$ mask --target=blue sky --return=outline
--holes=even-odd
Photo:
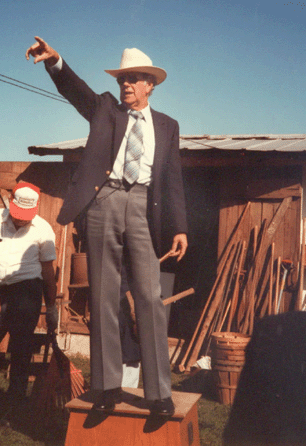
[[[305,70],[306,66],[305,46],[306,7],[304,2],[282,0],[213,0],[107,0],[0,0],[1,53],[0,74],[57,93],[42,64],[35,65],[25,60],[25,50],[33,43],[35,34],[42,37],[61,54],[68,64],[98,93],[108,90],[118,97],[117,83],[103,70],[118,68],[123,48],[137,47],[148,54],[156,65],[165,68],[169,76],[164,83],[156,88],[150,102],[153,108],[168,114],[179,121],[181,134],[188,135],[215,134],[274,134],[305,133]],[[88,123],[69,105],[0,82],[1,105],[0,110],[0,161],[35,161],[43,159],[28,154],[27,147],[85,137],[88,133]]]

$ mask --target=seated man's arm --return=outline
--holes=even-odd
[[[54,271],[53,265],[53,261],[44,261],[46,262],[41,262],[42,268],[43,287],[44,293],[44,297],[46,305],[46,322],[49,330],[53,331],[57,328],[58,322],[58,313],[56,305],[56,298],[57,290]]]

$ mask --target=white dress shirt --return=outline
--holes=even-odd
[[[37,215],[33,219],[29,224],[16,230],[12,220],[10,217],[8,208],[0,211],[0,285],[16,283],[25,280],[38,278],[42,279],[41,270],[41,262],[56,260],[55,243],[55,235],[53,229],[47,221]]]
[[[146,185],[150,185],[152,174],[152,167],[154,158],[155,144],[155,140],[154,127],[150,107],[149,105],[140,111],[142,112],[144,119],[141,120],[141,124],[143,135],[142,155],[140,159],[140,165],[139,176],[137,183]],[[118,179],[122,179],[127,141],[129,133],[136,120],[129,114],[129,119],[126,131],[122,141],[115,161],[113,166],[113,170],[109,178]]]

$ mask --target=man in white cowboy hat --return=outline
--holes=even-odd
[[[0,342],[8,332],[10,336],[10,347],[11,357],[9,394],[10,400],[19,401],[26,396],[29,368],[32,352],[33,334],[39,318],[41,310],[43,291],[47,310],[46,318],[48,327],[51,331],[57,328],[58,315],[55,303],[56,293],[56,285],[53,267],[53,262],[56,258],[55,245],[55,235],[49,223],[37,215],[40,191],[35,185],[25,182],[19,182],[12,191],[9,208],[0,210],[0,301],[1,305],[0,318]]]
[[[175,120],[152,109],[148,102],[152,89],[166,79],[166,71],[154,65],[147,55],[135,48],[124,50],[119,69],[105,71],[117,79],[119,85],[121,105],[110,92],[99,95],[92,91],[88,85],[75,74],[57,52],[39,37],[35,37],[36,41],[26,52],[26,58],[34,57],[34,63],[44,61],[46,68],[60,93],[69,101],[90,124],[90,132],[81,162],[73,178],[58,218],[58,223],[65,224],[85,216],[89,264],[89,277],[91,292],[91,386],[97,395],[93,409],[111,411],[121,397],[122,366],[118,318],[122,258],[123,248],[127,249],[128,255],[127,264],[129,276],[129,287],[134,298],[140,344],[145,397],[153,414],[172,415],[175,411],[171,395],[171,379],[168,348],[166,314],[160,295],[160,269],[159,258],[162,254],[161,237],[165,224],[171,239],[171,256],[177,256],[178,262],[184,256],[187,246],[187,228],[179,149],[179,127]]]

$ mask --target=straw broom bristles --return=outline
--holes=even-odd
[[[77,369],[74,365],[58,346],[55,340],[53,340],[53,351],[47,371],[38,384],[36,390],[33,389],[33,403],[39,416],[46,419],[56,410],[60,410],[64,411],[66,403],[84,393],[89,388],[82,374],[81,370]]]

